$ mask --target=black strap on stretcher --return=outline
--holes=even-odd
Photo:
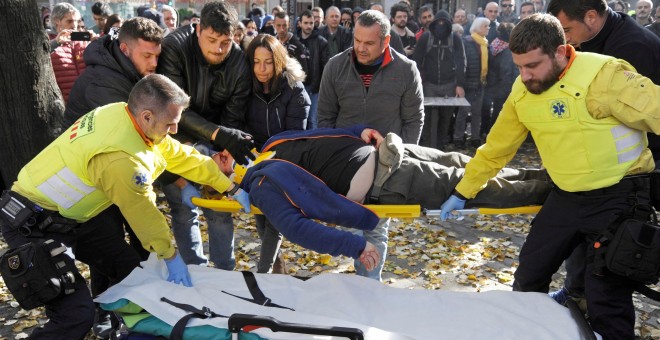
[[[247,298],[243,297],[223,291],[221,292],[243,300],[257,304],[268,307],[272,307],[286,309],[293,311],[295,311],[294,309],[273,303],[271,299],[266,297],[261,290],[258,285],[255,277],[253,272],[248,271],[241,271],[242,274],[252,297],[252,299]]]
[[[252,326],[265,327],[275,332],[283,332],[303,334],[322,335],[344,337],[353,340],[364,340],[364,335],[361,329],[346,327],[335,327],[317,326],[294,323],[283,322],[268,316],[261,316],[237,313],[232,315],[228,321],[228,328],[233,333],[239,333],[245,326]]]
[[[182,340],[186,326],[190,319],[195,318],[204,319],[217,317],[230,318],[226,316],[216,313],[212,311],[207,307],[202,307],[202,309],[198,309],[190,305],[179,303],[174,302],[164,297],[160,300],[167,303],[182,310],[190,312],[190,313],[181,318],[174,326],[169,337],[170,340]]]

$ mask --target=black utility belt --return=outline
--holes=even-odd
[[[65,234],[75,232],[79,224],[77,221],[63,217],[57,212],[44,209],[23,196],[13,191],[5,190],[0,197],[0,215],[8,222],[10,226],[16,229],[24,236],[41,237],[46,233],[58,233]]]

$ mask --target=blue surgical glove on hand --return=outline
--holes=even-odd
[[[237,189],[239,190],[233,195],[231,195],[232,198],[240,203],[241,207],[242,206],[245,213],[250,213],[251,211],[251,207],[248,193],[241,189]]]
[[[174,258],[165,260],[169,273],[167,281],[172,282],[178,284],[182,284],[187,287],[192,287],[191,279],[186,265],[178,252],[177,252]]]
[[[466,200],[461,199],[455,195],[451,195],[449,199],[442,204],[441,209],[441,221],[445,221],[448,219],[454,219],[461,215],[459,214],[455,215],[451,213],[454,210],[459,210],[464,208]]]
[[[192,202],[192,198],[195,197],[200,197],[200,194],[198,190],[193,185],[188,182],[187,182],[185,186],[181,189],[181,193],[182,203],[192,209],[195,209],[196,207]]]

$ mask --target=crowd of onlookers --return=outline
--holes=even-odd
[[[430,127],[432,110],[427,107],[421,143],[434,147],[443,148],[452,142],[459,149],[478,146],[492,126],[518,72],[512,61],[508,45],[508,36],[515,24],[531,14],[545,11],[545,0],[523,1],[517,8],[515,0],[491,2],[471,13],[461,6],[451,14],[443,10],[435,11],[433,4],[411,4],[408,0],[404,0],[391,7],[389,14],[391,25],[390,47],[416,62],[423,84],[424,95],[430,97],[465,97],[472,106],[459,108],[447,107],[439,109],[439,126]],[[305,128],[317,127],[317,107],[321,76],[328,59],[353,46],[353,33],[356,20],[365,8],[314,7],[301,13],[292,21],[281,6],[275,6],[269,14],[262,8],[253,3],[251,11],[237,23],[232,38],[243,51],[247,51],[251,41],[260,33],[272,35],[287,49],[288,55],[300,63],[305,74],[304,89],[311,101]],[[91,8],[94,26],[86,26],[79,13],[74,15],[75,21],[63,19],[61,13],[51,13],[50,9],[42,8],[42,22],[51,39],[53,66],[65,100],[76,78],[85,67],[83,52],[88,42],[74,41],[60,49],[61,42],[70,41],[70,31],[88,31],[91,41],[108,34],[116,34],[124,19],[117,14],[113,14],[108,4],[97,1]],[[177,28],[199,23],[199,15],[193,14],[179,19],[177,10],[167,5],[159,5],[158,10],[144,5],[136,10],[138,16],[154,20],[166,36]],[[640,0],[633,9],[626,1],[618,0],[607,3],[613,11],[630,13],[639,24],[646,27],[660,36],[660,7],[653,8],[651,0]],[[438,129],[438,144],[430,145],[430,129]],[[384,12],[383,6],[374,2],[368,8]],[[63,59],[73,65],[62,65]]]

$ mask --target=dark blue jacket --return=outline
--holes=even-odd
[[[463,83],[463,88],[474,90],[480,89],[483,85],[481,81],[481,54],[480,45],[469,35],[463,37],[466,64],[465,79]],[[490,69],[488,71],[490,74]]]
[[[319,137],[350,136],[360,138],[362,131],[369,126],[363,125],[355,125],[347,128],[320,128],[304,131],[286,131],[274,136],[267,140],[260,152],[266,152],[273,146],[289,140],[295,140]]]
[[[306,92],[302,81],[305,77],[299,78],[292,76],[290,72],[284,72],[279,82],[278,93],[271,93],[270,100],[267,101],[259,91],[254,91],[250,97],[247,115],[246,116],[246,132],[250,133],[254,138],[257,148],[260,148],[270,137],[286,130],[304,130],[307,124],[307,119],[311,102],[309,95]]]
[[[519,71],[517,67],[513,62],[511,50],[508,47],[498,52],[490,48],[492,54],[489,55],[489,65],[487,77],[487,93],[489,93],[492,98],[507,98],[511,92],[512,86],[519,74]]]
[[[371,230],[377,225],[379,218],[375,213],[361,205],[333,192],[325,183],[302,168],[292,163],[282,160],[273,159],[261,162],[248,170],[241,184],[241,188],[249,193],[250,202],[261,210],[276,229],[292,242],[314,251],[334,255],[344,255],[357,259],[366,246],[366,239],[349,232],[325,226],[315,221],[317,220],[346,227],[364,230]]]

